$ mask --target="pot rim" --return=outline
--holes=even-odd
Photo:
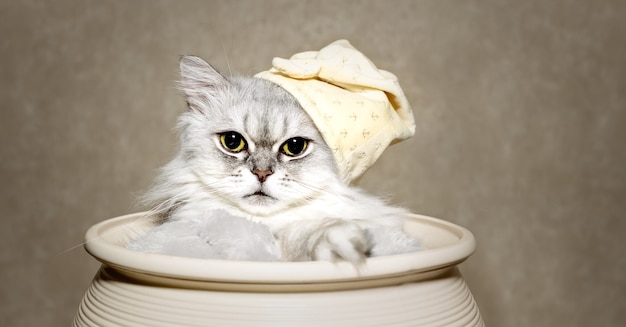
[[[356,266],[348,262],[308,261],[304,262],[280,262],[246,261],[190,258],[134,251],[125,247],[126,242],[139,234],[150,222],[145,212],[139,212],[105,220],[92,226],[86,233],[84,246],[88,253],[105,265],[130,272],[133,276],[144,275],[160,278],[200,282],[247,284],[328,284],[350,281],[361,281],[398,277],[435,271],[454,266],[464,261],[475,251],[476,245],[474,236],[468,229],[440,219],[411,213],[407,218],[407,227],[425,245],[425,249],[411,253],[368,258],[361,264]]]

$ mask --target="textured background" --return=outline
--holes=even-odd
[[[140,209],[134,206],[137,195],[148,186],[157,169],[174,153],[176,136],[171,131],[184,104],[174,86],[179,54],[200,54],[225,72],[253,73],[268,67],[273,56],[286,56],[305,50],[316,50],[336,39],[347,38],[381,67],[397,74],[414,107],[417,124],[416,137],[389,149],[361,183],[369,191],[393,196],[393,201],[420,213],[453,221],[471,229],[479,241],[477,252],[461,267],[489,326],[616,326],[626,324],[626,257],[625,253],[626,163],[626,4],[622,1],[435,1],[423,1],[67,1],[0,1],[0,118],[0,207],[3,213],[0,229],[0,324],[4,326],[67,326],[98,265],[81,247],[65,251],[80,243],[87,228],[98,221]]]

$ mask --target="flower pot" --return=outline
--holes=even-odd
[[[86,234],[86,250],[103,264],[88,289],[80,305],[73,326],[347,326],[484,326],[479,311],[457,265],[471,255],[475,249],[475,239],[467,229],[438,219],[416,215],[409,216],[406,227],[409,232],[420,240],[425,249],[415,253],[369,258],[362,265],[356,266],[346,262],[261,262],[197,259],[131,251],[124,246],[130,240],[153,226],[145,214],[137,213],[107,220],[93,226]]]

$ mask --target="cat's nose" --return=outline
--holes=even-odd
[[[273,172],[270,168],[270,170],[262,170],[255,168],[252,171],[253,174],[256,175],[259,181],[259,182],[263,183],[267,178],[269,176],[273,174]]]

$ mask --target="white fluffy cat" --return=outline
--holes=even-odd
[[[145,251],[196,257],[249,260],[344,260],[358,262],[367,257],[414,251],[419,248],[417,241],[405,234],[402,228],[405,210],[387,205],[383,201],[344,184],[338,174],[333,156],[316,127],[293,96],[280,87],[266,80],[250,77],[226,78],[199,57],[185,56],[180,61],[181,85],[190,109],[179,118],[180,150],[174,159],[166,165],[146,199],[162,222],[157,228],[130,244],[130,248]]]

